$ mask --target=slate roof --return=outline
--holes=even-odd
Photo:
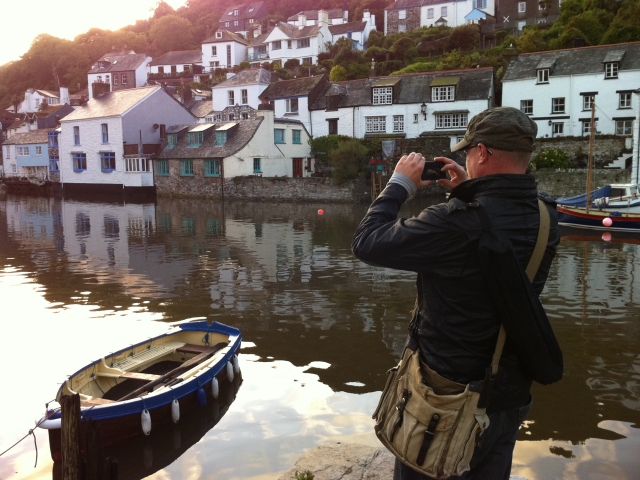
[[[3,143],[4,145],[13,144],[17,145],[34,144],[44,144],[48,143],[48,131],[52,129],[44,129],[40,130],[34,130],[27,132],[19,133],[15,133],[11,138],[7,140]]]
[[[198,100],[200,101],[195,101],[193,105],[189,109],[192,114],[199,118],[203,118],[213,111],[213,104],[212,100]]]
[[[318,21],[318,10],[305,10],[298,13],[289,17],[287,21],[296,21],[299,19],[299,15],[305,15],[307,20],[313,20]],[[330,10],[326,10],[328,14],[328,18],[331,19],[339,18],[343,18],[344,14],[343,9],[332,9]]]
[[[322,74],[317,76],[286,80],[271,83],[259,96],[260,99],[267,98],[271,100],[276,99],[307,95],[326,77]]]
[[[112,91],[92,99],[71,113],[61,120],[62,122],[79,120],[84,119],[117,116],[121,115],[144,99],[163,88],[159,86],[146,86],[144,87]]]
[[[395,95],[394,104],[407,104],[427,102],[431,102],[431,90],[429,86],[434,79],[449,76],[460,77],[456,92],[456,101],[467,100],[478,100],[487,99],[490,94],[493,76],[493,67],[462,70],[430,72],[383,77],[376,77],[340,82],[335,82],[328,87],[308,109],[313,110],[321,110],[326,109],[326,96],[335,95],[341,95],[341,100],[338,108],[372,105],[372,85],[380,80],[389,79],[393,80],[400,79]],[[451,102],[434,102],[431,108],[441,103],[445,105]]]
[[[154,60],[150,64],[150,66],[167,65],[181,65],[197,63],[202,63],[202,50],[189,50],[187,51],[174,51],[168,52]]]
[[[436,3],[445,3],[441,0],[437,1],[431,0],[433,1],[425,0],[398,0],[393,2],[383,10],[397,10],[418,7],[429,4]]]
[[[132,71],[139,67],[147,58],[147,54],[104,54],[98,61],[93,64],[87,74],[94,74],[106,72],[115,72]],[[108,62],[108,65],[104,68],[99,68],[99,62]]]
[[[282,22],[278,22],[277,26],[287,37],[292,38],[307,38],[315,36],[320,32],[321,27],[318,25],[306,26],[301,29],[299,27],[286,23]]]
[[[184,134],[173,148],[164,148],[157,156],[158,159],[168,159],[185,158],[189,159],[198,158],[223,158],[231,156],[246,146],[249,141],[253,138],[264,118],[260,117],[255,119],[245,120],[238,122],[226,122],[213,124],[216,129],[230,123],[237,123],[237,126],[231,131],[225,144],[221,146],[215,144],[216,136],[213,132],[209,132],[204,141],[199,147],[193,147],[188,145],[188,135]],[[195,124],[188,127],[191,130],[197,128],[202,128],[203,124]],[[169,133],[176,132],[175,128]]]
[[[203,44],[216,43],[228,42],[233,41],[246,45],[248,44],[247,40],[241,36],[233,32],[224,29],[222,30],[217,30],[222,32],[221,38],[217,38],[215,34],[212,36],[206,39],[202,42]]]
[[[51,91],[36,89],[35,92],[37,92],[43,96],[46,97],[55,98],[59,98],[59,92],[55,92]]]
[[[329,30],[332,35],[345,34],[349,32],[360,32],[364,30],[367,24],[366,22],[350,22],[345,24],[333,25],[329,26]]]
[[[254,19],[258,20],[262,17],[256,17],[256,15],[263,6],[264,2],[260,1],[258,2],[254,2],[238,6],[236,5],[231,6],[224,12],[220,18],[220,21],[224,21],[255,18]],[[237,9],[239,14],[236,16],[233,15],[233,11]]]
[[[232,86],[250,85],[259,84],[271,84],[271,72],[268,71],[262,68],[253,68],[244,70],[220,83],[211,88],[226,88]]]
[[[536,77],[536,69],[555,60],[551,77],[581,74],[599,74],[604,72],[604,63],[607,58],[621,58],[619,65],[619,71],[632,70],[640,70],[640,42],[631,43],[586,47],[527,54],[521,54],[511,62],[504,76],[503,81],[517,80]],[[625,53],[621,57],[621,51]]]

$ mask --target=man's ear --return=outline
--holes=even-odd
[[[479,160],[478,160],[480,164],[485,164],[489,159],[489,154],[485,145],[481,143],[477,145],[480,150]]]

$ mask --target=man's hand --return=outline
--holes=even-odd
[[[424,157],[418,153],[413,152],[408,155],[403,156],[396,165],[394,172],[402,174],[410,178],[413,183],[415,184],[417,189],[424,188],[433,182],[429,180],[422,180],[421,177],[424,167],[425,161]]]
[[[442,167],[442,171],[446,171],[449,173],[450,179],[442,179],[436,180],[438,184],[448,188],[452,189],[467,180],[468,180],[468,176],[464,168],[455,161],[445,157],[435,157],[434,160],[447,164]]]

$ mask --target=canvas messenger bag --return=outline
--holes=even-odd
[[[502,324],[493,357],[484,379],[466,384],[458,384],[439,375],[420,360],[417,341],[412,334],[405,348],[400,363],[389,371],[387,381],[377,408],[374,413],[376,435],[385,446],[404,463],[419,472],[433,478],[445,479],[468,471],[476,443],[476,435],[483,433],[490,424],[486,410],[491,391],[492,382],[496,375],[506,335],[505,328]],[[526,270],[527,277],[532,281],[538,269],[548,241],[550,220],[546,205],[539,199],[540,223],[536,245]],[[486,230],[488,218],[483,210],[480,215]],[[412,323],[416,322],[417,308]]]

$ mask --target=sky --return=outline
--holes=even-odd
[[[3,21],[0,30],[0,65],[18,59],[28,51],[32,42],[38,34],[45,33],[70,40],[93,27],[110,30],[116,30],[139,20],[149,18],[158,0],[109,0],[103,3],[80,0],[58,0],[54,2],[41,0],[3,1],[0,10],[0,15]],[[185,0],[164,0],[175,9],[185,4]]]

